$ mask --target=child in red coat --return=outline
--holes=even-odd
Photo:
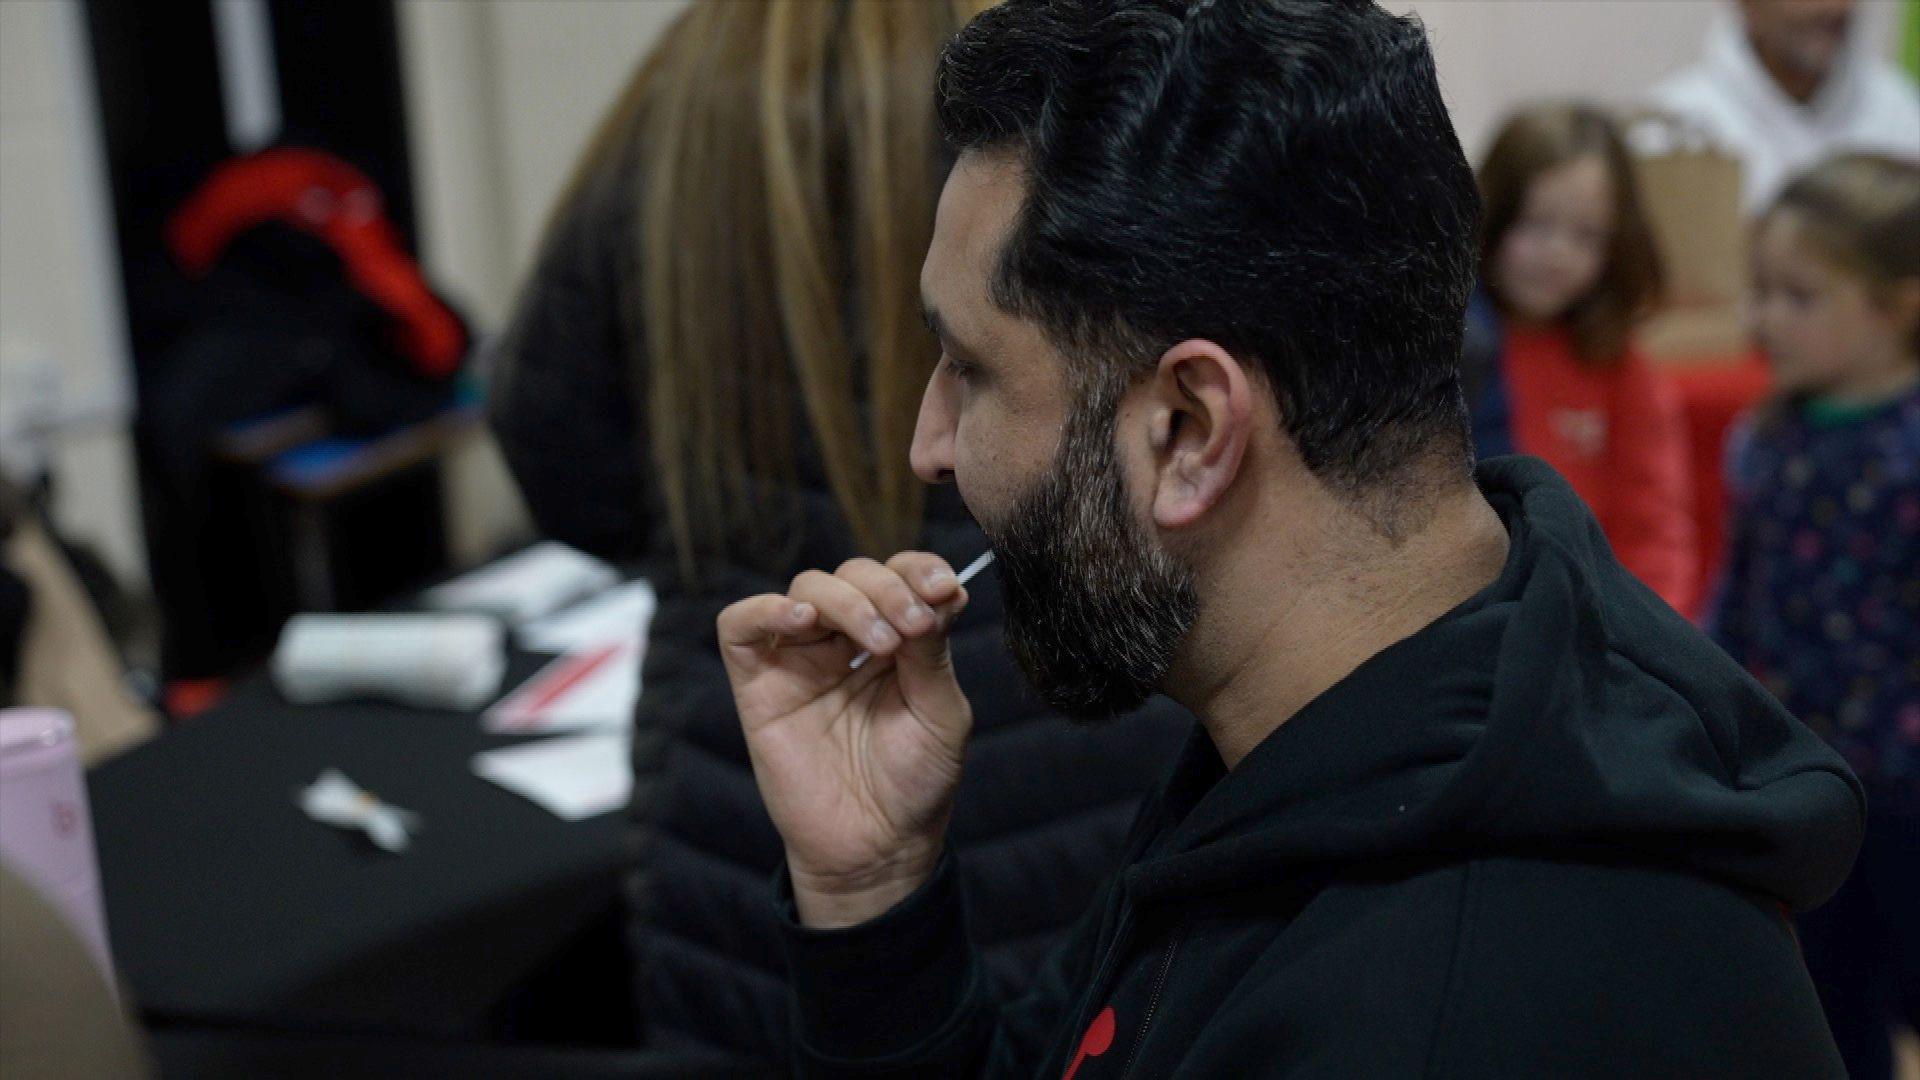
[[[1658,296],[1661,272],[1623,142],[1610,118],[1595,108],[1574,105],[1536,108],[1517,114],[1503,127],[1479,173],[1485,209],[1481,291],[1470,314],[1468,377],[1478,451],[1483,457],[1519,451],[1541,457],[1563,474],[1593,510],[1621,562],[1674,608],[1690,615],[1700,598],[1689,452],[1677,394],[1632,348],[1630,330]]]

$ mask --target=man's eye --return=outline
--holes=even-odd
[[[951,377],[963,382],[969,381],[976,372],[973,366],[954,357],[950,354],[943,354]]]

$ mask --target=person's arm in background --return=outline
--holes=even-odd
[[[491,351],[490,421],[540,534],[609,558],[631,558],[644,553],[648,529],[643,468],[645,437],[627,289],[634,277],[621,271],[636,257],[633,229],[638,195],[629,168],[616,166],[587,177],[557,215],[516,301],[511,321]]]
[[[142,1033],[103,974],[94,954],[75,932],[64,911],[19,873],[0,861],[0,993],[0,1060],[10,1076],[84,1076],[130,1078],[156,1076]]]
[[[1622,564],[1678,611],[1691,616],[1699,599],[1697,556],[1698,535],[1692,491],[1691,454],[1678,393],[1669,381],[1631,352],[1624,360],[1612,410],[1610,444],[1613,489],[1608,535]]]

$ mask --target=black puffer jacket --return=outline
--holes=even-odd
[[[631,926],[643,1027],[653,1045],[710,1045],[784,1061],[788,1037],[787,990],[775,919],[766,886],[781,860],[781,844],[759,800],[715,642],[714,621],[722,607],[745,594],[781,590],[803,568],[834,568],[855,549],[809,445],[796,446],[801,486],[795,526],[786,550],[743,552],[723,566],[705,568],[698,590],[682,584],[645,460],[644,373],[629,366],[638,334],[632,297],[618,283],[632,281],[635,178],[632,157],[589,178],[554,228],[495,357],[494,427],[541,531],[591,552],[639,562],[660,592],[636,723]],[[1098,732],[1072,729],[1033,698],[1001,642],[999,589],[989,573],[970,586],[973,601],[953,637],[956,666],[978,720],[954,822],[962,885],[990,976],[1009,992],[1025,984],[1041,958],[1089,903],[1100,880],[1117,866],[1127,827],[1141,798],[1176,755],[1191,718],[1165,700]],[[930,493],[923,546],[961,564],[987,546],[950,487]]]

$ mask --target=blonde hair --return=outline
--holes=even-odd
[[[794,517],[796,412],[810,429],[828,485],[860,551],[882,556],[914,542],[925,496],[907,461],[919,397],[939,354],[922,323],[916,282],[931,231],[941,172],[932,96],[939,48],[986,0],[695,0],[642,65],[590,146],[570,190],[635,139],[639,150],[635,319],[645,339],[635,343],[636,380],[644,380],[649,451],[683,574],[694,580],[702,555],[728,549],[776,550]]]
[[[1784,212],[1791,214],[1809,242],[1836,265],[1863,278],[1873,289],[1883,292],[1901,281],[1920,280],[1920,165],[1885,155],[1854,153],[1833,157],[1791,180],[1760,219],[1763,225]],[[1920,325],[1914,327],[1911,348],[1920,355]]]

